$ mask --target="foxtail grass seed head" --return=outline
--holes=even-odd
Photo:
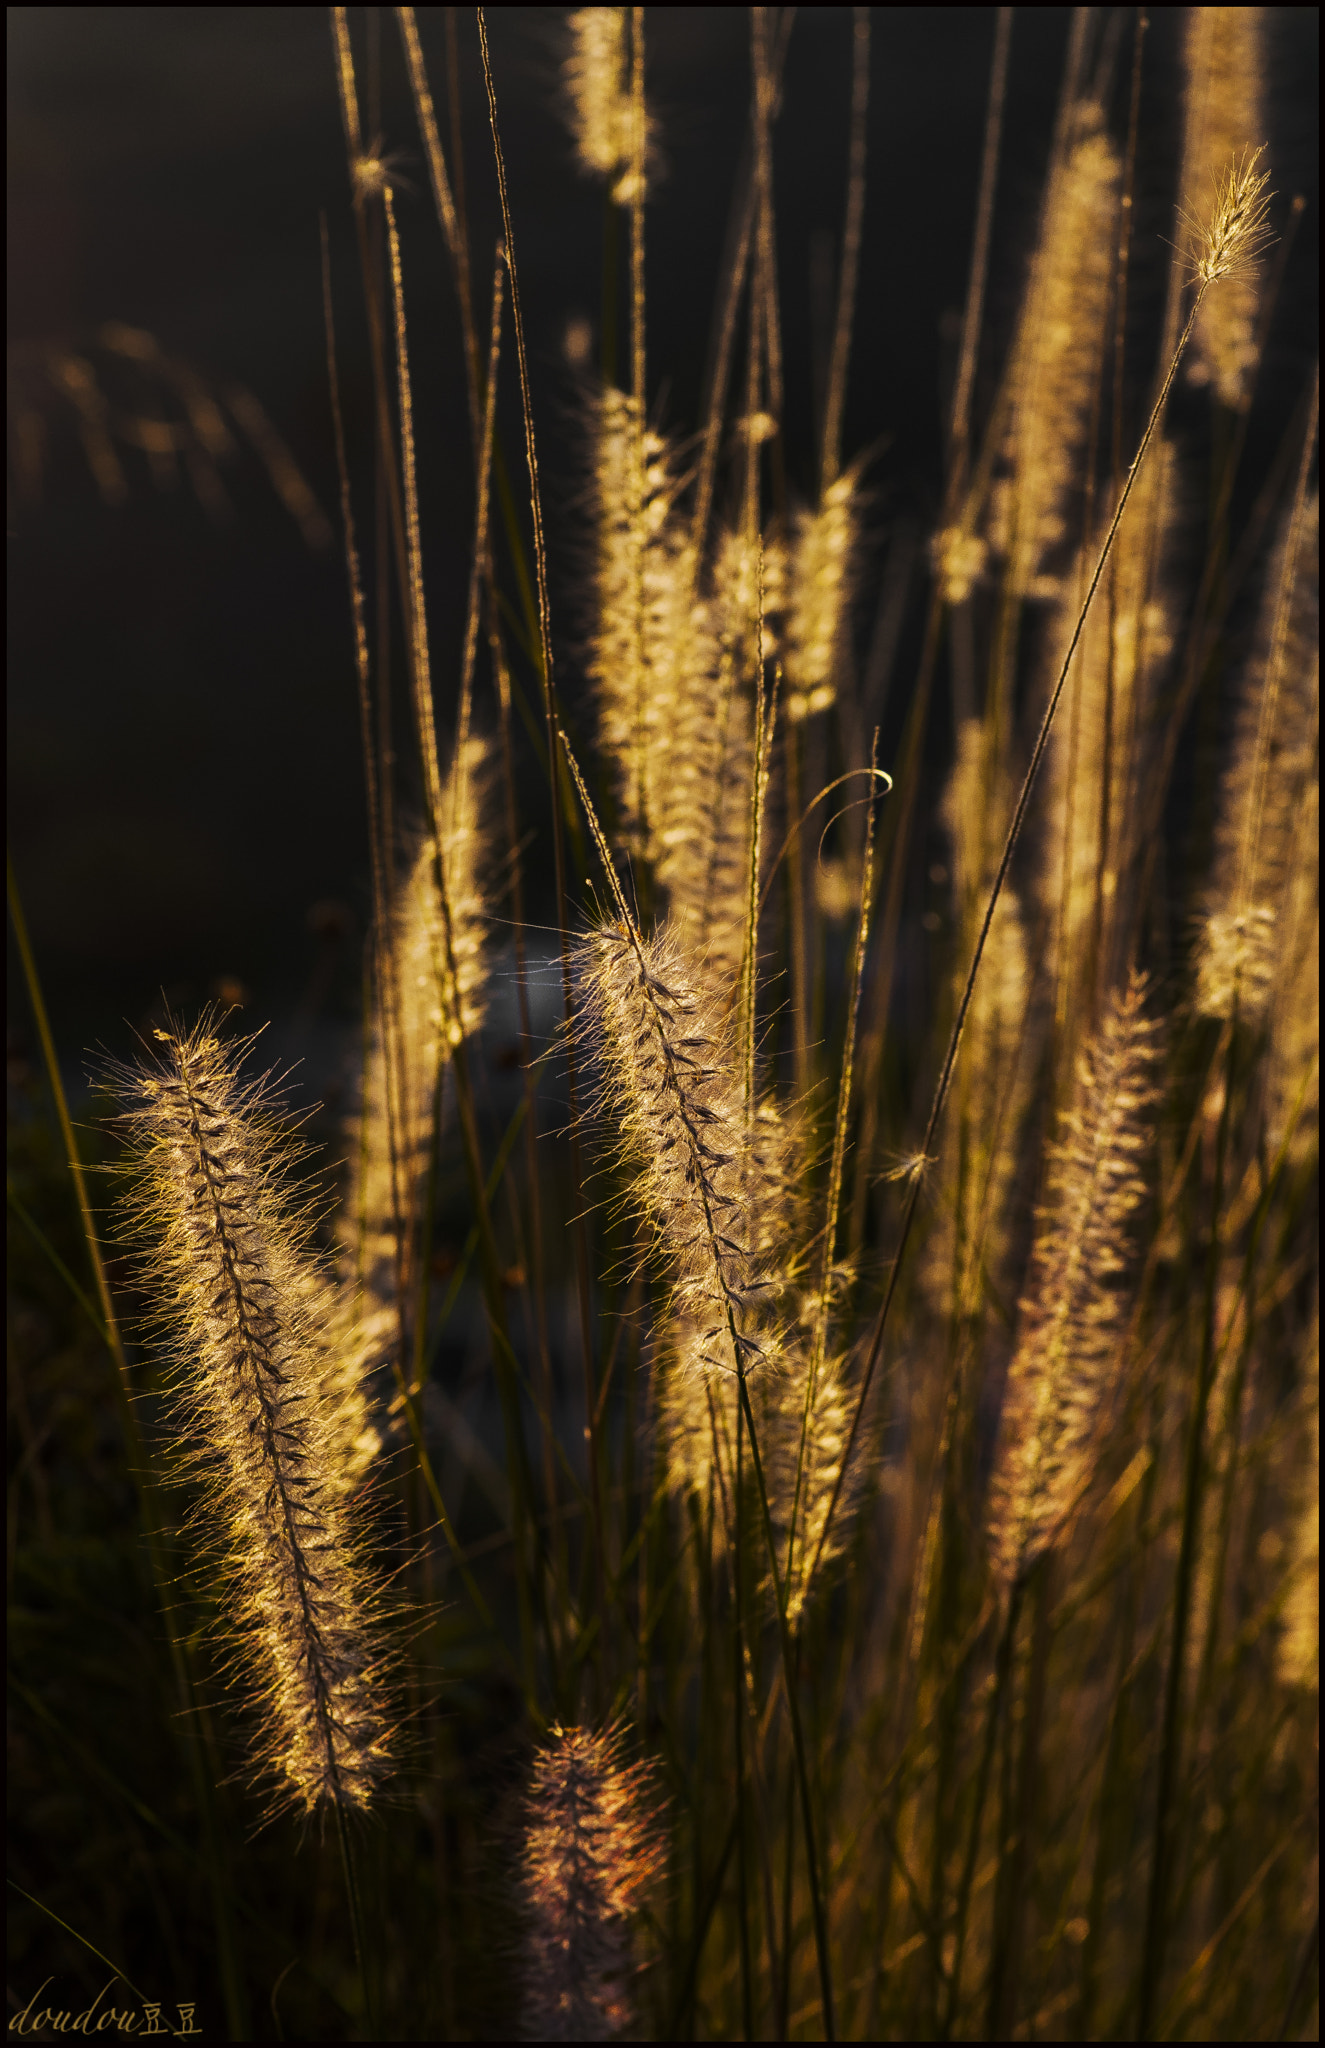
[[[748,786],[752,770],[748,670],[742,663],[758,601],[758,576],[746,578],[753,613],[734,623],[729,593],[701,598],[689,524],[675,509],[679,483],[675,455],[662,438],[645,429],[636,402],[609,387],[596,400],[594,443],[597,551],[590,667],[598,695],[601,740],[615,768],[620,814],[628,847],[652,866],[680,941],[693,953],[733,976],[740,962],[748,853]]]
[[[625,1762],[621,1732],[552,1726],[548,1745],[535,1756],[524,1803],[524,1830],[519,1885],[523,1917],[523,2036],[534,2041],[600,2041],[624,2034],[631,2024],[633,2004],[631,1926],[659,1861],[658,1793],[649,1764]]]
[[[763,659],[768,663],[785,650],[785,622],[791,576],[788,548],[774,535],[756,541],[742,528],[727,528],[720,533],[715,553],[712,582],[715,631],[723,651],[733,659],[740,674],[753,673],[762,636]]]
[[[761,1318],[774,1324],[776,1340],[764,1339],[764,1358],[775,1357],[779,1370],[753,1376],[750,1391],[762,1441],[787,1443],[793,1425],[799,1432],[809,1348],[810,1309],[803,1292],[805,1262],[801,1249],[808,1232],[803,1170],[804,1138],[793,1121],[768,1100],[759,1105],[752,1125],[738,1135],[743,1148],[741,1214],[744,1242],[761,1276]],[[690,1491],[730,1528],[735,1472],[735,1407],[713,1374],[711,1318],[680,1309],[665,1318],[654,1348],[659,1421],[670,1488],[678,1494]],[[775,1528],[789,1528],[795,1473],[795,1443],[791,1444],[791,1462],[766,1459],[770,1506]],[[820,1418],[815,1442],[828,1454],[827,1424]],[[824,1415],[832,1403],[825,1394]]]
[[[1013,591],[1022,596],[1056,593],[1056,580],[1042,578],[1046,559],[1066,536],[1068,499],[1079,474],[1107,327],[1106,316],[1112,282],[1122,168],[1119,154],[1105,130],[1102,108],[1088,100],[1074,109],[1071,141],[1046,201],[1044,222],[1015,345],[1011,421],[1006,451],[1011,471],[994,499],[989,537],[997,552],[1008,556]]]
[[[988,563],[989,547],[986,541],[959,523],[944,529],[934,537],[932,552],[935,569],[944,601],[949,607],[964,603],[984,575]]]
[[[819,509],[799,514],[791,557],[790,594],[786,626],[787,716],[795,723],[829,706],[836,695],[852,590],[852,576],[860,519],[858,475],[848,470],[824,491]]]
[[[635,195],[633,113],[630,87],[627,8],[594,6],[572,10],[566,18],[572,44],[562,70],[577,153],[583,171],[611,180],[612,198],[619,204],[627,204]],[[646,118],[646,147],[651,122]]]
[[[673,1280],[671,1310],[699,1332],[692,1358],[705,1374],[751,1373],[772,1361],[778,1339],[765,1309],[772,1287],[768,1221],[752,1229],[750,1205],[766,1178],[747,1134],[744,1101],[725,1003],[699,976],[666,930],[636,945],[622,926],[604,923],[583,942],[581,952],[582,1026],[601,1078],[597,1108],[630,1174],[632,1202],[651,1228],[657,1259]]]
[[[1203,285],[1245,274],[1273,239],[1268,219],[1270,172],[1256,169],[1264,148],[1264,144],[1227,164],[1214,182],[1213,202],[1207,211],[1193,258],[1195,280]]]
[[[390,1765],[381,1653],[375,1640],[372,1583],[355,1549],[324,1404],[325,1334],[315,1320],[322,1294],[309,1280],[308,1223],[291,1203],[270,1097],[239,1073],[245,1045],[223,1046],[207,1020],[192,1032],[160,1032],[161,1060],[122,1077],[129,1106],[124,1125],[136,1158],[134,1220],[161,1315],[175,1349],[190,1461],[207,1475],[204,1511],[222,1554],[223,1584],[241,1641],[235,1659],[264,1723],[260,1762],[282,1799],[305,1807],[367,1808]]]
[[[441,997],[441,1026],[446,1045],[451,1048],[480,1031],[486,1014],[488,979],[487,939],[491,909],[491,832],[489,818],[493,765],[491,744],[486,737],[471,733],[461,739],[443,789],[439,822],[440,860],[450,930],[443,929],[438,969]]]
[[[988,1512],[989,1553],[1000,1581],[1009,1588],[1059,1539],[1094,1476],[1099,1428],[1118,1383],[1127,1302],[1123,1284],[1130,1262],[1130,1220],[1146,1194],[1141,1164],[1149,1143],[1156,1057],[1156,1026],[1144,1015],[1145,981],[1134,973],[1080,1060],[1076,1091],[1051,1152],[1045,1198],[1039,1210],[1027,1292],[1020,1306],[1020,1328],[1006,1388]]]
[[[1286,897],[1293,875],[1293,852],[1302,806],[1318,782],[1319,615],[1316,570],[1319,500],[1313,497],[1295,522],[1290,512],[1269,565],[1254,655],[1245,669],[1221,800],[1213,883],[1199,944],[1197,1002],[1201,1014],[1227,1018],[1236,1006],[1244,1018],[1259,1018],[1270,1002],[1285,933]]]
[[[1222,403],[1235,409],[1245,404],[1255,363],[1259,291],[1254,269],[1247,261],[1264,239],[1263,176],[1255,170],[1254,143],[1265,131],[1264,96],[1265,9],[1258,7],[1192,7],[1185,11],[1186,117],[1180,187],[1188,210],[1183,219],[1184,254],[1198,281],[1220,279],[1219,290],[1208,293],[1197,321],[1187,375],[1193,383],[1211,386]]]
[[[864,1487],[868,1461],[857,1454],[849,1468],[825,1541],[825,1526],[849,1439],[856,1394],[847,1379],[845,1358],[833,1355],[821,1361],[807,1390],[812,1344],[808,1302],[806,1318],[795,1342],[786,1344],[783,1370],[764,1384],[760,1412],[770,1509],[781,1569],[786,1571],[787,1614],[793,1622],[802,1615],[815,1561],[820,1572],[851,1544],[854,1513]]]
[[[691,585],[681,536],[670,518],[678,486],[665,441],[647,429],[637,402],[609,386],[595,400],[593,447],[597,539],[590,671],[598,694],[601,741],[617,770],[620,813],[631,849],[652,858],[660,789],[665,785],[672,689],[687,650],[668,637],[667,629],[680,626],[684,642]]]

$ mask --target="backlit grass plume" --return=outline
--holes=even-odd
[[[525,2038],[537,2041],[603,2041],[626,2031],[632,2018],[631,1922],[656,1864],[658,1847],[657,1795],[648,1763],[626,1763],[620,1730],[563,1729],[554,1724],[548,1745],[535,1756],[524,1801],[524,1829],[519,1884],[524,1923],[523,2013]]]
[[[1115,229],[1122,169],[1119,153],[1106,132],[1101,107],[1089,100],[1074,109],[1071,139],[1046,201],[1043,227],[1016,340],[1012,371],[1012,406],[1006,452],[1012,470],[996,497],[989,540],[1007,557],[1012,588],[1019,595],[1034,594],[1046,557],[1068,533],[1068,497],[1079,470],[1102,353],[1116,239]]]
[[[672,1311],[696,1327],[696,1368],[724,1376],[765,1363],[772,1338],[763,1312],[772,1260],[751,1231],[748,1206],[763,1176],[746,1135],[744,1101],[726,1012],[700,981],[667,931],[636,942],[621,924],[603,924],[582,947],[583,1026],[603,1078],[599,1106],[631,1177],[631,1197],[650,1228],[658,1257],[673,1278]]]
[[[787,717],[796,722],[830,705],[836,693],[844,649],[860,520],[858,471],[849,470],[827,487],[817,509],[799,514],[791,557],[790,596],[786,625]]]
[[[1184,54],[1186,77],[1186,115],[1181,183],[1188,207],[1203,218],[1207,195],[1224,176],[1230,160],[1240,160],[1264,132],[1264,8],[1252,7],[1192,7],[1187,9]],[[1259,287],[1253,270],[1246,266],[1203,306],[1193,337],[1188,376],[1193,383],[1210,385],[1221,402],[1236,409],[1245,402],[1255,361]],[[1200,225],[1192,222],[1188,232],[1188,253],[1194,266],[1202,260]]]
[[[676,933],[689,952],[735,972],[740,956],[747,860],[751,738],[748,694],[749,652],[758,620],[758,573],[740,575],[749,553],[726,547],[720,565],[732,573],[709,602],[700,597],[693,540],[675,505],[679,486],[674,455],[662,438],[644,427],[634,402],[610,387],[595,401],[594,466],[597,540],[590,669],[597,689],[602,743],[615,768],[623,838],[637,857],[647,861],[663,890]]]
[[[635,152],[627,8],[594,6],[571,10],[566,20],[572,43],[562,71],[570,107],[572,131],[582,169],[612,181],[612,198],[623,205],[633,197],[632,164]]]
[[[1269,1002],[1285,929],[1286,895],[1293,876],[1293,849],[1302,805],[1318,777],[1319,620],[1315,565],[1319,522],[1318,498],[1311,498],[1288,516],[1267,577],[1256,652],[1245,673],[1221,804],[1213,888],[1202,933],[1198,965],[1198,1004],[1203,1014],[1228,1017],[1236,1004],[1245,1017],[1261,1016]]]
[[[760,1105],[749,1130],[731,1118],[726,1134],[739,1159],[739,1219],[726,1227],[740,1242],[759,1275],[757,1298],[762,1323],[777,1319],[771,1348],[780,1369],[752,1375],[752,1401],[763,1441],[770,1430],[767,1469],[770,1508],[776,1528],[789,1523],[802,1409],[803,1373],[796,1370],[797,1340],[793,1330],[801,1305],[797,1290],[803,1278],[800,1248],[806,1229],[797,1175],[803,1143],[791,1120],[768,1101]],[[706,1303],[680,1300],[664,1321],[656,1348],[657,1402],[669,1484],[678,1495],[688,1490],[717,1513],[730,1532],[735,1466],[735,1402],[715,1374],[713,1317]],[[760,1355],[766,1363],[771,1351],[767,1334]],[[822,1447],[825,1433],[820,1427],[814,1441]],[[779,1463],[777,1445],[789,1452]]]
[[[316,1319],[321,1290],[309,1284],[308,1223],[291,1203],[268,1095],[238,1070],[246,1044],[223,1046],[206,1020],[192,1032],[160,1032],[161,1061],[121,1077],[129,1105],[124,1125],[137,1160],[133,1214],[153,1290],[176,1351],[190,1459],[206,1474],[205,1516],[223,1556],[223,1585],[242,1640],[235,1657],[264,1720],[260,1758],[285,1796],[310,1810],[326,1802],[345,1809],[367,1807],[388,1769],[390,1748],[383,1712],[381,1653],[374,1639],[372,1590],[349,1527],[324,1403],[325,1343]]]
[[[1079,1063],[1076,1092],[1050,1156],[1048,1183],[1040,1210],[1027,1292],[1021,1306],[1021,1327],[1006,1387],[988,1519],[990,1558],[1003,1584],[1011,1586],[1056,1542],[1091,1480],[1098,1430],[1118,1381],[1126,1300],[1121,1284],[1129,1262],[1129,1221],[1146,1193],[1140,1167],[1149,1140],[1148,1115],[1154,1097],[1155,1027],[1144,1015],[1145,982],[1134,973]]]
[[[597,539],[590,671],[598,694],[602,742],[617,769],[621,818],[629,844],[653,858],[657,844],[657,814],[670,751],[668,718],[675,712],[675,681],[688,656],[686,628],[691,610],[692,580],[670,517],[677,487],[665,442],[646,428],[636,402],[609,386],[595,400],[593,468]]]
[[[821,1571],[851,1543],[854,1512],[865,1483],[867,1459],[858,1457],[848,1469],[829,1529],[825,1531],[849,1437],[855,1399],[844,1355],[833,1353],[820,1360],[809,1380],[814,1353],[813,1300],[806,1303],[803,1325],[784,1341],[782,1370],[759,1381],[760,1442],[764,1449],[770,1516],[777,1541],[789,1617],[794,1620],[802,1613],[813,1570]]]
[[[712,576],[714,629],[725,654],[729,655],[742,675],[752,673],[761,639],[764,659],[771,660],[782,651],[786,611],[789,597],[790,567],[787,546],[775,535],[759,539],[738,528],[728,528],[720,533],[714,553]]]

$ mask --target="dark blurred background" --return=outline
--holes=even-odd
[[[358,1007],[368,874],[350,623],[338,529],[319,273],[319,209],[328,217],[359,518],[371,514],[368,364],[327,12],[313,8],[18,8],[8,10],[10,426],[10,827],[15,865],[63,1059],[74,1078],[92,1041],[122,1052],[163,994],[187,1012],[211,995],[244,1000],[246,1022],[273,1018],[282,1055],[307,1054],[314,1084]],[[941,486],[941,417],[967,275],[995,11],[983,8],[874,9],[865,240],[846,419],[846,453],[879,444],[858,641],[866,660],[890,560],[896,580],[916,557],[884,732],[884,762],[904,706],[924,581],[915,544],[931,526]],[[577,174],[559,100],[562,10],[505,6],[489,17],[552,545],[554,630],[573,716],[576,699],[576,572],[585,544],[575,325],[599,319],[603,233],[602,189]],[[650,404],[661,423],[684,434],[697,425],[730,200],[747,121],[749,15],[737,7],[648,9],[648,94],[659,123],[662,175],[647,211]],[[352,11],[358,60],[380,63],[383,138],[412,186],[400,198],[421,451],[421,489],[439,715],[445,730],[458,661],[474,499],[455,297],[409,100],[393,11]],[[814,400],[841,234],[850,67],[851,10],[816,6],[794,19],[775,143],[790,483],[811,495]],[[1278,193],[1309,195],[1273,332],[1245,476],[1254,490],[1300,395],[1314,345],[1316,10],[1274,9],[1270,153]],[[976,418],[980,422],[1015,313],[1050,137],[1070,9],[1017,10]],[[164,390],[251,393],[313,494],[292,512],[252,444],[218,468],[224,496],[177,461],[118,446],[124,491],[98,484],[86,429],[98,403],[59,364],[87,362],[107,403],[149,419]],[[1177,166],[1179,9],[1156,11],[1147,44],[1136,224],[1135,322],[1143,332],[1161,293]],[[475,291],[482,306],[498,215],[474,15],[460,9],[455,22]],[[446,100],[444,10],[420,10],[420,28],[438,107]],[[518,488],[524,475],[509,346],[500,429]],[[11,973],[11,1053],[32,1057],[26,1001]],[[106,322],[154,337],[163,359],[132,338],[107,346]],[[1134,14],[1118,9],[1124,73]],[[1143,391],[1152,357],[1139,348],[1135,388]]]

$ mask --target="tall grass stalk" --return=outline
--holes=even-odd
[[[740,38],[748,98],[695,418],[662,342],[689,314],[672,214],[687,188],[672,25],[637,8],[577,8],[559,23],[564,169],[586,185],[598,326],[566,305],[564,372],[547,345],[548,273],[509,18],[405,9],[331,16],[347,185],[321,231],[326,352],[364,796],[366,948],[343,1110],[308,1113],[331,1164],[320,1193],[300,1185],[297,1120],[220,1012],[146,1019],[147,1064],[117,1069],[128,1113],[75,1131],[11,870],[12,921],[56,1118],[45,1129],[19,1046],[11,1072],[14,1769],[61,1858],[20,1821],[19,1957],[121,1955],[136,1984],[187,1963],[230,2031],[316,2038],[1243,2038],[1311,2030],[1318,1604],[1318,396],[1282,392],[1302,290],[1289,230],[1262,278],[1277,14],[1216,8],[1175,17],[1182,102],[1165,102],[1163,23],[1071,9],[1039,195],[1025,215],[1021,15],[989,11],[989,74],[930,517],[908,522],[891,449],[873,320],[907,250],[877,93],[899,48],[887,13],[753,8]],[[838,36],[839,248],[811,252],[812,390],[804,390],[794,173],[810,53]],[[47,353],[108,507],[128,483],[101,374],[174,360],[117,328],[92,367]],[[119,1151],[137,1189],[129,1262],[102,1253],[87,1175]],[[238,1848],[226,1774],[268,1783],[260,1833]],[[36,402],[21,376],[16,505],[28,505]],[[69,1853],[64,1818],[83,1797],[122,1818]],[[464,163],[461,112],[481,89],[493,154]],[[173,453],[215,455],[200,384]],[[1152,228],[1181,154],[1174,261]],[[91,1740],[79,1703],[130,1697],[134,1705]],[[476,233],[486,205],[500,225],[488,302]],[[450,378],[452,448],[434,446],[435,377]],[[441,535],[429,532],[432,477],[457,494]],[[136,1285],[156,1317],[124,1337]],[[433,550],[463,530],[466,574]],[[429,237],[451,275],[426,291]]]

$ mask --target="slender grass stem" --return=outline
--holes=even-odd
[[[744,1408],[738,1402],[734,1486],[734,1511],[735,1531],[731,1562],[734,1612],[733,1641],[733,1710],[737,1851],[737,1905],[743,2039],[754,2040],[754,2025],[747,1858],[747,1802],[745,1752],[745,1650],[743,1600],[743,1496]]]
[[[1137,2038],[1149,2039],[1156,2008],[1167,1941],[1173,1840],[1173,1808],[1177,1789],[1181,1735],[1181,1699],[1203,1492],[1206,1417],[1213,1378],[1215,1314],[1220,1260],[1224,1188],[1236,1074],[1237,1034],[1235,1013],[1229,1039],[1223,1099],[1216,1142],[1210,1236],[1199,1356],[1188,1425],[1183,1478],[1181,1532],[1176,1570],[1169,1658],[1163,1700],[1157,1786],[1143,1952],[1137,2002]]]
[[[560,727],[556,708],[546,556],[528,362],[506,174],[484,9],[478,8],[477,16],[504,230],[523,413],[537,579],[539,668],[543,691],[550,779],[554,866],[564,1017],[566,1030],[570,1149],[576,1202],[584,1184],[579,1141],[579,1089],[574,1044],[574,1006],[562,824]],[[596,1580],[601,1611],[606,1611],[606,1569],[601,1467],[595,1418],[597,1411],[587,1229],[583,1210],[579,1208],[574,1225],[588,1455],[593,1521]]]
[[[1010,1680],[1017,1626],[1025,1583],[1019,1580],[1012,1590],[996,1653],[994,1681],[986,1714],[984,1737],[976,1779],[966,1849],[955,1904],[947,2008],[939,2038],[950,2040],[957,2021],[970,1900],[975,1874],[988,1784],[999,1727]]]
[[[337,1834],[351,1922],[353,1945],[363,1998],[367,2040],[381,2040],[382,2033],[377,2006],[376,1984],[371,1974],[355,1855],[346,1814],[340,1802],[335,1802]]]
[[[918,1155],[927,1162],[947,1095],[988,934],[1026,814],[1068,673],[1126,507],[1189,341],[1208,286],[1202,282],[1156,401],[1109,527],[1039,731],[1004,845]],[[809,1577],[815,1575],[841,1495],[879,1355],[920,1195],[922,1172],[913,1175],[884,1297],[877,1317],[846,1444]]]
[[[1015,1809],[1004,1813],[996,1891],[1002,1898],[1001,1929],[996,1925],[987,1998],[986,2037],[992,2041],[1009,2037],[1014,2028],[1021,1953],[1025,1921],[1027,1873],[1032,1864],[1031,1843],[1040,1773],[1040,1737],[1043,1724],[1052,1601],[1053,1557],[1051,1552],[1035,1567],[1030,1659]],[[1009,1752],[1011,1748],[1011,1721],[1009,1717]]]
[[[181,1715],[197,1729],[195,1735],[182,1738],[202,1826],[219,1965],[229,2024],[242,2035],[248,2027],[248,2004],[241,1974],[214,1790],[204,1764],[203,1748],[211,1736],[209,1711],[197,1693],[187,1639],[178,1630],[172,1588],[174,1575],[165,1555],[165,1526],[147,1453],[132,1400],[130,1372],[91,1207],[81,1156],[75,1139],[49,1019],[10,855],[7,847],[7,893],[10,916],[66,1158],[73,1181],[85,1243],[101,1308],[100,1324],[114,1367],[113,1382],[147,1545],[152,1579],[168,1643]],[[90,1315],[91,1305],[77,1288],[75,1294]]]

